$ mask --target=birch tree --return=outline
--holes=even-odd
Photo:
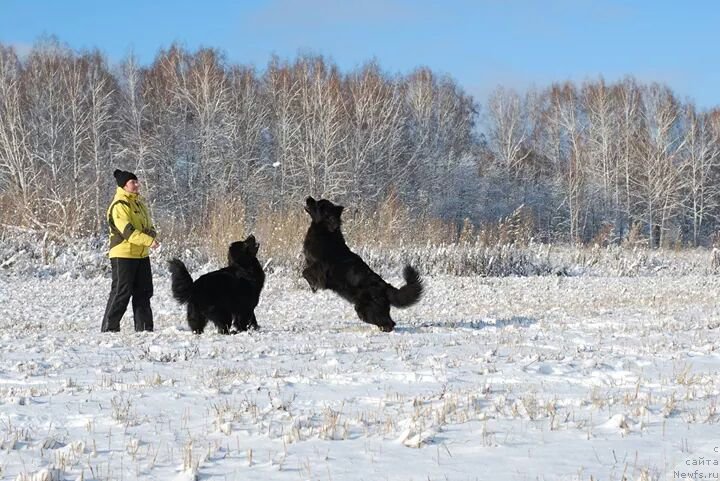
[[[213,197],[218,193],[228,192],[228,176],[224,177],[234,120],[229,114],[232,102],[229,85],[221,55],[213,49],[201,49],[193,55],[185,55],[186,66],[180,69],[180,78],[175,86],[178,97],[187,106],[188,118],[192,121],[189,126],[187,147],[193,152],[187,165],[188,195],[200,208],[202,219],[207,215],[208,199],[204,194],[209,194]]]
[[[679,171],[680,153],[685,143],[679,124],[680,107],[676,99],[667,87],[655,84],[643,90],[642,101],[642,111],[646,129],[646,135],[642,147],[642,154],[639,158],[637,175],[633,181],[639,195],[637,201],[648,229],[651,247],[661,245],[669,222],[678,212],[681,191]]]
[[[299,81],[293,74],[287,65],[274,58],[266,70],[265,83],[271,107],[270,118],[270,133],[272,145],[271,150],[274,161],[272,204],[283,208],[289,200],[298,198],[302,183],[300,177],[301,171],[295,167],[300,161],[298,154],[301,143],[301,112],[298,106],[301,94]]]
[[[527,123],[528,116],[521,98],[515,91],[499,87],[490,94],[488,101],[487,109],[488,127],[488,141],[495,155],[497,162],[504,166],[509,175],[516,178],[521,177],[526,170],[526,161],[532,152],[527,146],[529,131]]]
[[[408,179],[406,187],[413,190],[414,196],[422,207],[427,207],[438,195],[447,191],[448,183],[461,159],[470,149],[475,109],[472,98],[464,93],[452,80],[446,77],[436,78],[430,69],[420,68],[409,75],[403,83],[405,106],[407,146],[409,154],[406,161],[392,170],[396,179]],[[430,183],[423,179],[438,179]]]
[[[563,137],[567,148],[563,159],[559,158],[555,161],[563,164],[563,183],[569,218],[569,234],[571,241],[576,242],[580,240],[583,233],[582,216],[585,208],[586,164],[586,155],[584,133],[584,127],[581,116],[578,93],[574,85],[568,83],[553,86],[550,92],[551,107],[549,113],[549,119],[559,130]],[[558,144],[558,155],[563,156],[563,151]]]
[[[717,181],[720,164],[720,130],[718,130],[717,113],[698,114],[693,105],[687,105],[683,112],[685,131],[684,149],[680,175],[685,194],[682,200],[690,218],[692,229],[692,245],[697,246],[700,240],[700,234],[709,216],[716,212],[720,204],[720,186]]]
[[[143,173],[144,188],[150,198],[154,198],[155,186],[157,175],[153,161],[152,142],[148,129],[152,121],[149,115],[149,105],[143,94],[144,73],[135,56],[132,54],[123,60],[119,69],[117,91],[117,108],[116,112],[118,133],[116,139],[114,158],[123,165]]]
[[[88,141],[88,165],[92,167],[92,173],[87,182],[92,186],[94,214],[90,223],[94,232],[98,233],[106,228],[105,217],[105,206],[106,200],[103,195],[105,187],[108,183],[108,175],[112,170],[112,144],[116,133],[117,113],[117,83],[115,78],[111,75],[101,54],[96,51],[87,55],[85,59],[87,64],[86,75],[86,87],[88,91],[88,129],[87,133]]]
[[[0,192],[6,197],[4,205],[19,214],[21,222],[27,222],[32,215],[31,209],[35,192],[32,187],[35,183],[37,173],[33,167],[31,153],[28,144],[28,129],[24,116],[23,106],[25,102],[21,86],[22,78],[22,66],[13,48],[0,45]]]
[[[223,175],[230,180],[228,187],[228,193],[241,199],[248,206],[271,200],[266,194],[272,187],[272,172],[276,169],[272,166],[270,130],[271,105],[267,94],[263,89],[262,85],[253,68],[236,66],[231,68],[228,77],[231,99],[228,113],[233,120],[229,134],[230,144],[230,151]]]
[[[588,182],[590,190],[589,195],[595,211],[600,219],[607,221],[612,220],[615,227],[620,229],[621,236],[623,228],[620,213],[620,192],[618,159],[619,155],[618,151],[619,145],[617,141],[620,135],[617,101],[614,91],[604,83],[604,79],[586,84],[582,92],[584,104],[587,111],[587,126]]]
[[[616,87],[617,92],[619,115],[620,142],[618,154],[619,170],[618,181],[620,194],[623,206],[622,210],[628,222],[642,220],[642,215],[637,215],[635,207],[635,199],[633,194],[634,184],[633,179],[636,174],[638,160],[641,156],[641,147],[645,134],[645,124],[641,112],[641,90],[634,79],[627,77]]]
[[[184,228],[189,227],[189,218],[199,214],[200,209],[194,204],[189,196],[190,179],[189,174],[190,167],[196,161],[191,142],[193,135],[190,131],[192,126],[193,116],[187,103],[182,101],[181,90],[181,80],[187,67],[185,59],[186,51],[174,44],[166,51],[160,51],[154,62],[141,76],[141,95],[137,97],[146,103],[137,107],[145,114],[146,125],[141,116],[139,121],[148,128],[142,128],[142,135],[147,135],[142,160],[145,165],[147,181],[153,189],[153,199],[161,214],[166,213],[171,220],[178,219]]]
[[[322,57],[301,57],[294,66],[294,76],[298,82],[299,89],[300,141],[299,145],[301,162],[296,163],[295,167],[301,169],[300,177],[305,181],[304,190],[322,197],[338,198],[346,194],[350,178],[349,160],[343,156],[340,147],[345,142],[347,134],[344,123],[345,115],[341,87],[340,75],[336,67],[327,65]]]
[[[376,202],[388,195],[395,178],[386,174],[388,166],[401,165],[406,151],[403,136],[402,98],[398,89],[397,83],[385,77],[376,63],[368,63],[358,71],[351,73],[347,79],[345,87],[348,137],[344,145],[344,156],[349,159],[352,178],[350,190],[353,196],[363,202]]]
[[[81,77],[75,69],[73,54],[56,40],[51,38],[42,41],[34,46],[26,62],[22,82],[26,92],[25,110],[28,132],[28,147],[31,152],[36,194],[30,207],[32,224],[36,227],[64,233],[77,225],[75,217],[84,207],[84,201],[73,196],[77,184],[79,145],[85,138],[83,113],[80,106],[82,91],[77,84]]]

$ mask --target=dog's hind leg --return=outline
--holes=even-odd
[[[259,327],[254,312],[252,312],[248,323],[248,328],[251,329],[255,330],[259,329]]]
[[[379,316],[378,319],[379,322],[377,324],[380,330],[384,332],[393,332],[395,325],[395,323],[390,316],[388,307],[388,312],[385,314]]]
[[[366,302],[361,302],[355,305],[355,310],[362,321],[378,326],[381,331],[386,332],[390,332],[394,330],[395,324],[390,315],[390,309],[389,304],[385,306],[372,300],[366,300]]]
[[[249,312],[242,312],[233,314],[233,325],[238,332],[242,332],[250,329],[257,330],[258,328],[257,320],[253,311]]]
[[[234,313],[232,316],[232,324],[237,332],[243,332],[247,330],[249,324],[247,315],[243,313]]]
[[[247,330],[247,326],[245,324],[242,320],[240,315],[236,313],[235,312],[232,316],[232,325],[237,332],[242,332],[246,330]]]
[[[229,330],[231,325],[232,325],[233,317],[231,313],[227,311],[217,311],[212,313],[209,317],[217,327],[219,333],[224,334],[229,334]]]
[[[202,334],[207,323],[207,318],[190,302],[187,307],[187,321],[190,328],[194,333],[198,334]]]

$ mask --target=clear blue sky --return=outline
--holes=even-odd
[[[158,50],[176,41],[191,49],[206,45],[223,50],[233,63],[252,64],[263,70],[272,54],[291,59],[300,51],[326,55],[346,72],[374,57],[388,73],[406,73],[418,66],[427,66],[437,72],[449,74],[480,101],[497,85],[521,89],[567,80],[581,81],[601,75],[610,82],[629,74],[644,82],[657,81],[668,85],[683,99],[694,100],[701,109],[720,106],[720,34],[720,2],[705,0],[692,1],[506,0],[413,1],[409,0],[157,0],[0,0],[0,43],[14,45],[23,53],[43,34],[54,35],[75,49],[97,47],[116,63],[132,50],[144,65],[150,62]]]

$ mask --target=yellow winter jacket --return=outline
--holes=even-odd
[[[148,211],[138,194],[129,193],[119,186],[107,212],[107,218],[110,228],[110,245],[109,258],[132,258],[136,259],[148,257],[149,253],[149,248],[156,236],[155,230]]]

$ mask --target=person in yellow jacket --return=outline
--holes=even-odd
[[[153,294],[152,274],[149,256],[150,250],[159,247],[156,232],[151,220],[149,212],[139,195],[140,185],[135,174],[117,169],[113,173],[118,186],[114,198],[107,211],[107,219],[110,230],[110,246],[109,257],[111,262],[112,276],[111,290],[102,323],[101,332],[120,332],[120,321],[126,310],[131,297],[133,310],[135,331],[153,331],[153,317],[150,300]]]

